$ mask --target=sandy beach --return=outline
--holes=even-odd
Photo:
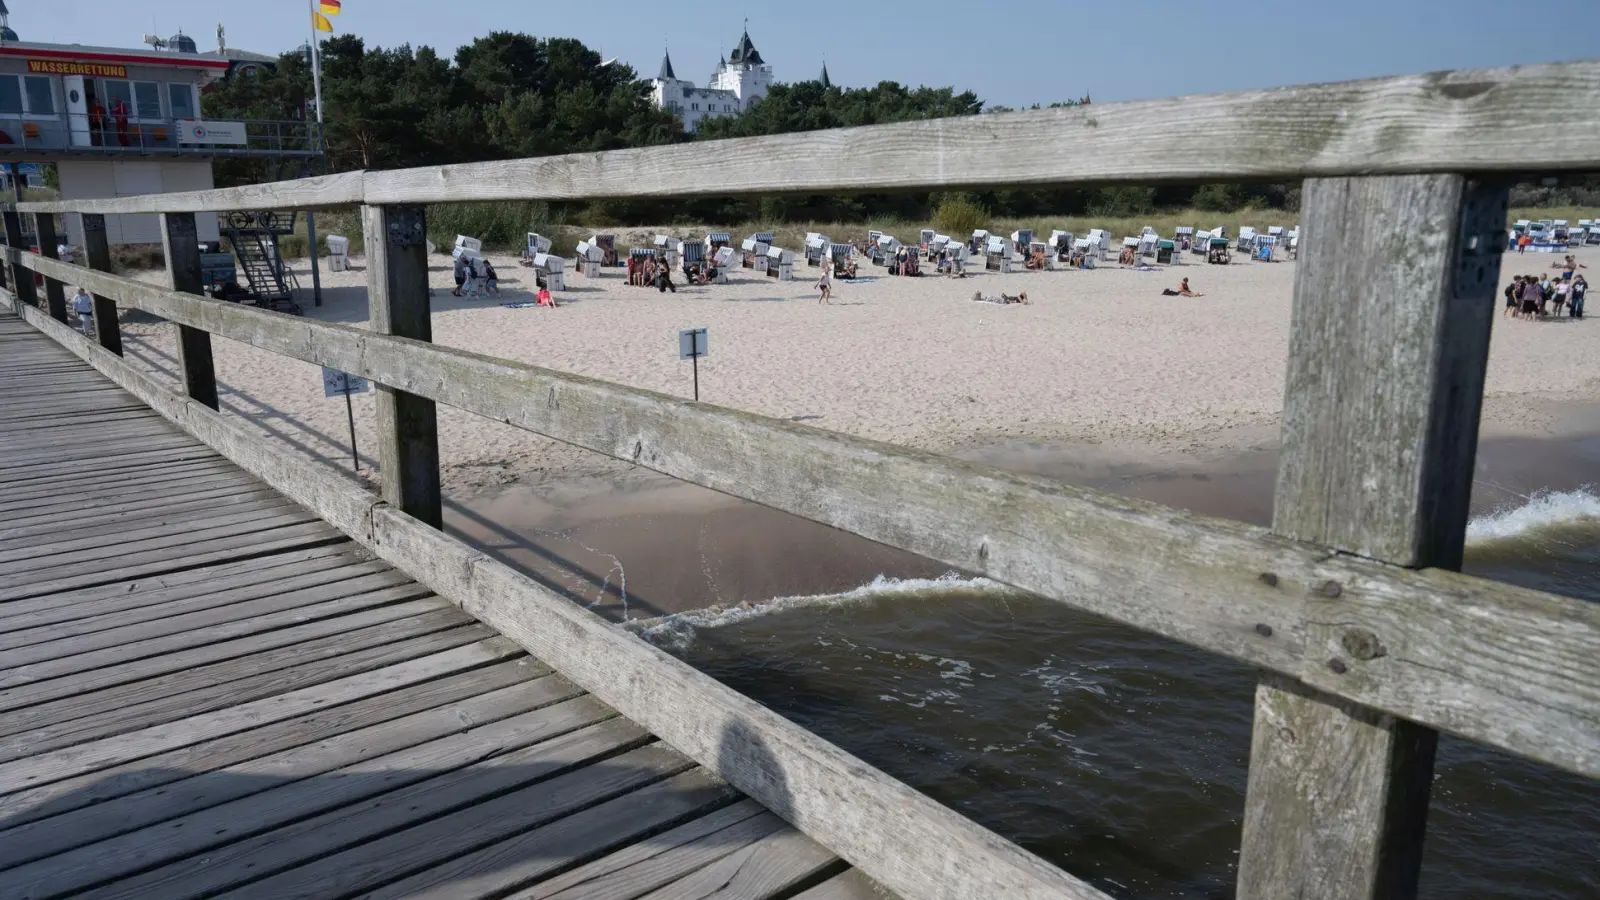
[[[455,298],[448,257],[434,257],[434,340],[442,344],[682,396],[691,394],[691,368],[676,355],[679,328],[709,328],[710,352],[699,368],[702,401],[1034,472],[1208,511],[1260,519],[1278,437],[1295,263],[1187,264],[1149,273],[1110,266],[1088,271],[897,278],[865,265],[859,282],[837,284],[832,306],[816,303],[815,269],[800,269],[791,283],[736,270],[727,285],[679,288],[675,295],[628,286],[621,268],[591,280],[571,273],[559,309],[503,307],[530,298],[533,271],[493,253],[504,296],[493,299]],[[440,437],[449,526],[618,617],[854,587],[879,574],[935,577],[944,567],[458,411],[440,408]],[[1510,321],[1496,316],[1482,434],[1488,439],[1541,439],[1600,432],[1600,374],[1592,364],[1600,345],[1600,320]],[[219,338],[214,347],[223,404],[293,450],[339,466],[350,466],[345,404],[324,397],[318,368]],[[323,274],[323,306],[302,300],[307,316],[355,325],[367,319],[364,264],[357,256],[350,272]],[[129,359],[172,376],[174,327],[135,315],[123,323]],[[1220,485],[1204,481],[1219,472],[1249,473],[1250,502],[1211,509]],[[373,466],[372,396],[355,399],[357,440],[365,473]],[[1501,278],[1542,272],[1559,256],[1508,254]],[[973,303],[971,295],[1025,292],[1031,305]],[[1202,298],[1161,297],[1185,275]],[[1600,249],[1587,249],[1577,258],[1600,273]],[[300,284],[311,284],[302,260]]]

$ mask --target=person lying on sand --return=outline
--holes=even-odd
[[[1031,304],[1026,292],[1013,296],[1002,293],[997,297],[985,297],[981,292],[977,292],[972,299],[976,302],[986,302],[1000,305],[1023,304]]]

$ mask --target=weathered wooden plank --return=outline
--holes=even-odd
[[[479,694],[490,692],[546,671],[527,656],[419,684],[408,685],[353,702],[339,704],[246,731],[212,739],[117,766],[37,787],[8,793],[0,789],[0,814],[8,825],[24,824],[211,772],[221,772],[298,747],[316,754],[315,743],[353,731],[378,726],[418,712],[457,704]],[[250,788],[239,795],[254,793],[255,781],[232,782]]]
[[[605,897],[634,898],[695,871],[751,843],[790,826],[748,798],[696,818],[663,833],[622,848],[589,863],[506,896],[506,900],[581,900]]]
[[[0,562],[93,550],[124,538],[116,532],[125,528],[127,540],[158,536],[186,526],[194,533],[214,525],[228,525],[245,518],[285,511],[293,503],[268,487],[264,486],[253,491],[198,499],[190,502],[147,508],[131,505],[108,506],[108,515],[101,518],[79,513],[70,518],[0,530]]]
[[[703,814],[730,802],[736,797],[727,786],[715,780],[704,770],[698,768],[613,799],[452,860],[361,896],[362,900],[389,898],[451,898],[497,896],[509,889],[639,839],[686,817]],[[364,876],[369,884],[380,881],[377,867],[355,874]],[[590,770],[619,766],[624,758],[591,766]],[[397,858],[382,861],[394,871],[402,861]]]
[[[116,525],[133,528],[154,523],[176,516],[225,509],[243,504],[263,505],[278,494],[269,487],[225,483],[208,489],[201,488],[178,494],[158,494],[145,505],[111,502],[48,507],[41,511],[27,510],[22,514],[7,518],[8,527],[0,528],[0,545],[10,545],[20,540],[59,534],[85,535],[102,526]]]
[[[109,451],[102,459],[109,471],[125,472],[160,468],[161,464],[209,458],[211,454],[202,448],[169,445],[152,449],[130,450],[126,452],[119,450]],[[34,485],[52,482],[61,483],[77,463],[67,461],[25,464],[10,472],[0,472],[0,491],[9,491],[12,486],[21,484]]]
[[[166,697],[282,669],[345,652],[475,623],[454,607],[432,608],[417,603],[418,614],[406,615],[408,604],[398,604],[316,621],[234,641],[102,668],[75,676],[26,685],[0,692],[0,735],[50,723],[58,723],[120,709],[149,699]],[[191,657],[188,663],[171,661],[178,656]]]
[[[222,593],[266,582],[276,582],[304,575],[316,579],[323,570],[369,563],[371,558],[358,544],[343,542],[162,575],[152,578],[61,593],[53,597],[7,602],[0,623],[2,629],[24,628],[133,609],[137,607],[186,599],[216,591]],[[289,583],[284,589],[307,586],[319,581]]]
[[[140,584],[117,585],[124,595],[111,600],[72,603],[63,609],[46,608],[34,613],[13,614],[9,604],[0,618],[0,650],[95,633],[178,615],[192,613],[275,594],[340,582],[388,570],[388,564],[380,561],[359,562],[339,557],[314,559],[285,570],[250,571],[235,579],[212,571],[212,577],[222,579],[217,585],[193,584],[169,591],[158,591]]]
[[[17,205],[23,212],[78,212],[91,214],[152,213],[248,210],[328,209],[361,204],[362,172],[349,172],[220,189],[142,195],[131,197],[65,201],[40,201]]]
[[[0,737],[0,761],[8,761],[93,741],[106,740],[133,731],[287,693],[492,638],[494,632],[478,624],[443,623],[437,617],[430,622],[417,622],[415,635],[390,643],[366,647],[354,645],[343,654],[311,660],[286,668],[255,674],[235,670],[224,682],[138,702],[136,697],[128,705],[113,712],[71,714],[64,720],[26,723],[36,727]],[[423,604],[409,604],[407,620],[416,620],[428,611]],[[385,608],[399,615],[399,606]]]
[[[194,488],[209,489],[222,484],[249,485],[256,480],[213,453],[207,458],[193,458],[175,462],[156,471],[143,473],[134,479],[120,473],[91,473],[74,482],[71,492],[64,492],[59,484],[43,483],[30,486],[13,484],[0,491],[0,515],[114,500],[142,491],[170,489],[175,483]]]
[[[197,535],[169,530],[158,535],[121,543],[113,542],[76,555],[57,553],[0,562],[0,577],[16,577],[20,579],[41,579],[84,570],[90,561],[97,565],[118,565],[125,562],[142,563],[158,558],[184,557],[197,539]],[[214,524],[205,531],[196,533],[206,540],[213,540],[268,532],[283,527],[317,522],[315,515],[293,504],[247,514],[228,524]]]
[[[1526,130],[1547,122],[1582,118],[1600,92],[1600,62],[1442,73],[927,121],[607,152],[365,173],[363,198],[366,203],[437,203],[507,199],[571,200],[622,197],[906,190],[1045,184],[1178,181],[1196,182],[1437,171],[1590,171],[1600,168],[1600,124],[1551,147],[1533,147]],[[873,159],[893,159],[894,165],[860,165]]]
[[[372,332],[431,342],[431,319],[428,283],[425,217],[421,207],[367,207],[363,208],[364,233],[371,236],[367,249],[367,273],[370,320]],[[434,527],[442,527],[442,517],[436,413],[433,401],[380,384],[375,403],[383,500]]]
[[[104,215],[83,212],[80,217],[85,244],[85,260],[88,267],[97,271],[108,273],[112,272],[112,267]],[[118,356],[123,354],[117,305],[109,298],[95,293],[93,311],[95,319],[96,339],[101,347]]]
[[[236,890],[239,898],[309,897],[318,889],[347,893],[372,888],[427,867],[433,867],[371,896],[419,896],[444,883],[456,897],[483,892],[485,879],[499,880],[522,867],[548,870],[627,841],[634,833],[651,831],[676,818],[729,802],[733,791],[663,744],[653,744],[570,772],[504,796],[485,800],[449,815],[355,847]],[[519,832],[502,846],[471,852]],[[539,848],[527,856],[517,850],[517,844]],[[542,825],[559,834],[538,835]],[[604,828],[595,826],[596,818],[604,818]]]
[[[0,648],[9,649],[43,641],[78,636],[192,612],[354,578],[382,569],[384,563],[359,563],[336,556],[324,558],[303,557],[302,563],[284,563],[284,568],[219,573],[220,566],[209,569],[211,576],[222,579],[215,589],[208,589],[204,574],[184,583],[169,582],[163,578],[104,586],[94,591],[56,595],[72,599],[120,591],[123,596],[70,602],[56,609],[38,601],[16,601],[16,614],[9,603],[1,620],[6,629],[0,632]],[[317,549],[338,551],[337,546]],[[180,576],[193,576],[194,572],[182,572]]]
[[[42,213],[34,215],[35,231],[40,253],[47,258],[54,259],[58,258],[58,237],[53,214]],[[56,320],[64,323],[68,321],[66,299],[63,286],[60,280],[45,278],[46,308],[49,315]]]
[[[161,213],[163,228],[163,249],[173,290],[203,296],[204,288],[195,213],[191,212]],[[179,323],[176,356],[185,390],[189,397],[215,410],[219,406],[210,333]]]
[[[366,697],[469,668],[475,668],[520,654],[520,648],[502,638],[493,639],[332,682],[99,741],[0,764],[0,792],[8,792],[93,771],[130,760],[295,716],[320,706]]]
[[[320,521],[221,538],[206,538],[186,548],[170,548],[150,554],[141,559],[119,561],[113,566],[68,574],[42,575],[39,579],[14,577],[0,581],[0,601],[30,598],[67,591],[122,582],[232,561],[344,542],[345,538]]]
[[[794,889],[841,872],[846,866],[833,854],[792,828],[785,828],[645,896],[643,900],[768,900],[775,897],[787,897]]]
[[[852,869],[800,894],[796,895],[794,900],[886,900],[889,896],[883,889],[875,884],[859,870]]]
[[[132,889],[149,891],[143,896],[182,897],[216,889],[285,866],[274,859],[315,859],[317,841],[326,852],[414,820],[424,809],[472,802],[488,774],[510,787],[538,778],[539,765],[547,761],[558,769],[617,748],[618,735],[628,733],[614,723],[560,736],[606,717],[608,712],[588,698],[579,698],[422,743],[343,770],[328,778],[280,784],[246,797],[0,874],[0,888],[11,883],[35,896],[48,896],[118,879],[88,896],[129,896]],[[429,788],[446,781],[464,785],[458,798],[440,797]],[[171,864],[131,880],[126,875],[164,863]]]
[[[426,587],[413,583],[394,584],[393,576],[371,576],[358,588],[336,584],[236,604],[244,610],[223,607],[17,649],[8,652],[0,670],[0,686],[11,687],[208,644],[393,603],[418,600],[430,593]]]
[[[465,809],[479,808],[486,798],[496,798],[500,810],[510,805],[507,796],[528,799],[529,787],[556,785],[551,801],[572,796],[562,775],[583,776],[590,762],[649,739],[640,729],[616,717],[580,728],[577,723],[604,718],[604,708],[587,698],[581,698],[484,728],[486,732],[513,733],[516,749],[497,750],[491,742],[486,752],[461,735],[397,754],[387,769],[394,772],[394,789],[385,791],[380,775],[387,770],[365,766],[374,775],[324,787],[341,793],[330,797],[305,788],[259,796],[208,811],[206,820],[227,823],[239,836],[254,835],[121,881],[86,896],[102,899],[158,896],[174,899],[209,895],[265,873],[283,873],[273,886],[258,882],[242,890],[270,890],[279,898],[296,896],[294,884],[312,867],[289,868],[312,861],[320,873],[332,854],[400,829]],[[658,744],[643,748],[657,768],[686,763]],[[129,835],[159,854],[165,831],[152,835]],[[307,804],[327,811],[307,818],[302,811]],[[539,808],[524,802],[524,815]],[[330,882],[319,893],[335,893]],[[613,772],[620,766],[608,761]]]
[[[50,856],[266,791],[299,783],[300,793],[313,792],[312,806],[297,809],[305,815],[361,797],[347,792],[335,796],[321,789],[329,782],[351,780],[401,760],[392,754],[453,735],[465,735],[458,742],[481,752],[486,725],[569,700],[582,692],[560,677],[534,677],[548,670],[525,659],[485,669],[488,685],[481,694],[316,741],[177,782],[129,794],[93,806],[0,831],[0,870]],[[585,726],[611,714],[591,699],[573,709],[594,709],[594,717],[580,720]],[[296,808],[299,798],[287,793],[274,803],[280,809]],[[345,778],[318,778],[362,763],[359,769],[343,773]],[[103,856],[115,848],[100,846],[95,852]],[[377,790],[396,789],[401,784],[386,784]],[[413,768],[421,779],[430,770]],[[437,766],[440,758],[432,756],[429,766]],[[504,684],[507,674],[517,680]],[[506,748],[502,739],[493,746]],[[238,837],[232,827],[228,837]]]
[[[1480,411],[1506,217],[1506,187],[1471,184],[1458,174],[1307,181],[1304,188],[1304,220],[1309,249],[1299,257],[1274,530],[1400,566],[1458,568],[1462,558]],[[1259,685],[1239,874],[1241,900],[1307,896],[1358,899],[1414,896],[1418,881],[1437,733],[1273,675]],[[1308,636],[1318,647],[1338,642],[1324,666],[1336,675],[1388,655],[1376,631],[1342,616]]]
[[[307,208],[356,204],[437,203],[502,199],[574,200],[619,197],[914,190],[1022,185],[1170,181],[1202,182],[1437,171],[1592,171],[1600,168],[1600,129],[1587,115],[1600,91],[1600,62],[1587,61],[1422,75],[937,120],[609,152],[344,175],[212,191],[108,199],[22,203],[21,211],[115,213]],[[1575,125],[1549,140],[1529,140],[1527,132],[1555,120]],[[858,160],[890,158],[894,166],[863,166]]]
[[[16,462],[11,471],[13,478],[36,477],[40,474],[55,471],[68,471],[75,468],[83,468],[83,460],[55,453],[47,448],[33,448],[15,453]],[[193,446],[192,441],[181,435],[167,433],[115,441],[113,445],[121,455],[173,450]],[[64,478],[62,488],[70,489]]]

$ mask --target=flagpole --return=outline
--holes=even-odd
[[[318,0],[308,0],[315,104],[317,124],[316,129],[316,146],[321,146],[325,157],[326,150],[323,132],[323,115],[320,70],[320,40],[317,28]],[[319,255],[314,213],[308,209],[306,213],[310,261],[312,274],[314,306],[320,307],[322,300]]]

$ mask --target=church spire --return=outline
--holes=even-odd
[[[826,65],[825,61],[822,66],[821,74],[819,80],[823,88],[830,88],[832,85]]]
[[[676,76],[670,58],[670,53],[664,50],[664,54],[658,74],[657,79],[663,81],[676,80]]]

